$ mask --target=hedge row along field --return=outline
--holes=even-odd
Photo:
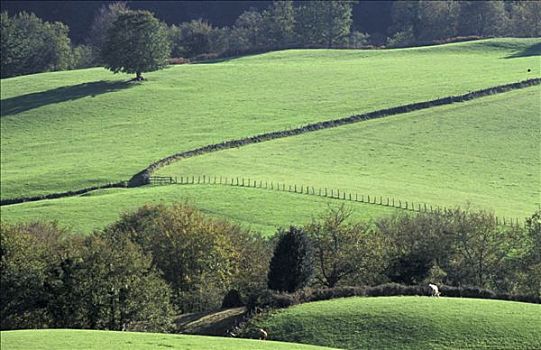
[[[439,107],[336,128],[199,156],[179,161],[157,171],[156,175],[188,178],[209,174],[230,178],[242,177],[254,181],[269,181],[342,190],[351,193],[380,196],[412,201],[418,205],[447,206],[466,206],[495,211],[496,215],[522,218],[531,214],[539,205],[541,185],[539,175],[541,169],[536,157],[541,151],[539,86],[528,88],[458,104]]]
[[[539,43],[539,39],[493,39],[474,42],[450,44],[435,47],[389,50],[287,50],[211,64],[182,65],[147,75],[148,81],[144,84],[121,83],[128,76],[115,76],[99,68],[78,71],[46,73],[1,80],[2,119],[1,192],[2,199],[62,192],[126,180],[149,164],[177,152],[276,130],[289,129],[315,122],[459,94],[541,76],[537,57],[520,54]]]

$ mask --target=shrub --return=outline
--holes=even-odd
[[[387,41],[386,46],[392,48],[399,48],[411,46],[415,44],[415,37],[413,33],[413,29],[409,28],[408,30],[402,31],[396,33],[391,37],[387,39]]]
[[[168,60],[168,64],[173,65],[187,64],[190,63],[190,60],[182,57],[177,57],[175,58],[169,58]]]

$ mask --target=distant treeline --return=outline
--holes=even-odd
[[[429,283],[445,284],[445,294],[538,302],[541,295],[541,211],[534,213],[522,226],[506,227],[498,225],[493,214],[456,208],[438,213],[403,213],[369,222],[353,221],[346,206],[330,208],[327,213],[305,225],[278,231],[274,237],[266,238],[230,222],[209,217],[187,204],[145,206],[124,215],[115,223],[88,236],[73,233],[53,223],[40,222],[0,225],[0,259],[2,297],[0,301],[0,329],[43,328],[68,328],[155,331],[172,331],[175,317],[182,313],[245,305],[249,307],[282,307],[305,301],[327,299],[333,296],[423,294],[423,288],[391,286],[368,288],[388,283],[398,283],[403,286],[425,286]]]
[[[208,59],[288,48],[361,48],[377,46],[401,47],[496,36],[531,37],[541,36],[541,1],[396,1],[391,4],[391,22],[384,34],[378,33],[371,35],[355,30],[353,12],[354,1],[273,1],[266,9],[253,8],[242,13],[231,26],[217,27],[202,18],[169,26],[165,24],[169,34],[172,62],[184,63],[188,59]],[[100,57],[107,33],[118,16],[129,9],[125,2],[106,4],[96,14],[84,44],[73,46],[68,36],[69,28],[60,22],[48,23],[31,14],[23,12],[10,17],[6,12],[2,12],[1,25],[2,78],[45,71],[79,68],[100,65],[102,61]]]

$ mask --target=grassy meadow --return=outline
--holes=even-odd
[[[315,346],[276,342],[253,340],[185,335],[146,333],[102,331],[84,330],[68,330],[22,330],[1,332],[1,348],[5,350],[24,350],[28,349],[41,350],[49,349],[62,350],[101,350],[105,349],[124,350],[158,349],[163,348],[183,350],[315,350],[331,349]]]
[[[126,83],[128,76],[112,74],[101,68],[37,74],[1,80],[1,198],[10,198],[58,192],[127,179],[150,163],[171,154],[207,144],[269,131],[291,128],[308,123],[471,91],[540,76],[539,58],[528,52],[540,39],[491,39],[481,41],[420,48],[388,50],[286,50],[208,64],[182,65],[147,74],[148,81],[142,84]]]
[[[541,305],[492,300],[449,298],[411,297],[355,297],[308,303],[273,312],[271,315],[253,321],[257,327],[262,327],[269,330],[269,337],[274,340],[278,340],[337,347],[347,349],[496,349],[522,350],[541,348]]]
[[[261,189],[207,185],[175,185],[173,186],[148,186],[132,189],[114,189],[97,191],[81,196],[11,205],[2,207],[2,219],[10,223],[38,220],[54,220],[76,232],[87,233],[100,229],[118,219],[123,212],[133,210],[147,203],[156,203],[187,202],[196,206],[205,213],[215,217],[228,218],[246,227],[268,235],[274,234],[279,227],[287,227],[293,223],[302,225],[324,213],[331,206],[335,207],[343,202],[335,199]],[[394,209],[373,205],[346,201],[345,205],[352,209],[352,219],[367,220],[393,213]]]
[[[540,164],[534,156],[541,154],[540,86],[482,98],[464,103],[449,105],[340,127],[204,155],[176,162],[158,171],[157,175],[190,177],[199,175],[233,177],[245,177],[250,179],[338,189],[373,196],[394,197],[403,201],[450,207],[470,205],[475,208],[487,209],[503,216],[527,217],[539,206],[541,193]]]

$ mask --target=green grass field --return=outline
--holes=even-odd
[[[303,304],[279,311],[255,322],[258,326],[268,330],[270,339],[351,349],[491,349],[528,350],[541,348],[541,305],[492,300],[449,298],[412,297],[357,297]]]
[[[316,346],[303,345],[287,343],[253,340],[198,336],[144,333],[78,330],[62,330],[22,330],[1,332],[1,349],[6,350],[25,350],[29,349],[40,350],[125,350],[159,349],[163,348],[183,350],[304,350],[330,349]]]
[[[1,122],[1,198],[10,198],[63,191],[127,179],[150,163],[171,154],[207,144],[269,131],[295,127],[307,123],[452,95],[540,76],[539,57],[522,55],[530,47],[539,43],[540,39],[493,39],[422,48],[387,50],[286,50],[210,64],[181,65],[146,75],[149,80],[142,84],[125,84],[127,76],[115,75],[100,68],[66,72],[44,73],[1,80],[2,117]]]
[[[340,127],[204,155],[176,162],[158,171],[156,175],[179,176],[205,175],[210,176],[244,177],[256,180],[269,180],[301,185],[339,189],[374,196],[393,197],[411,202],[453,207],[470,205],[475,208],[487,209],[503,216],[527,217],[541,204],[541,165],[538,157],[541,152],[540,86],[482,98],[464,103],[449,105]]]
[[[170,203],[176,201],[186,201],[196,206],[209,215],[230,219],[244,226],[268,235],[275,233],[278,227],[286,227],[293,224],[300,225],[307,223],[326,211],[329,206],[335,207],[343,203],[353,210],[352,219],[369,219],[392,213],[394,209],[379,206],[352,202],[346,202],[320,197],[260,189],[207,185],[173,185],[169,186],[144,187],[133,189],[117,189],[96,191],[82,196],[34,202],[0,207],[3,220],[11,223],[41,219],[46,220],[56,220],[63,226],[71,227],[75,232],[88,233],[96,229],[100,229],[118,219],[122,212],[135,209],[147,203]]]

